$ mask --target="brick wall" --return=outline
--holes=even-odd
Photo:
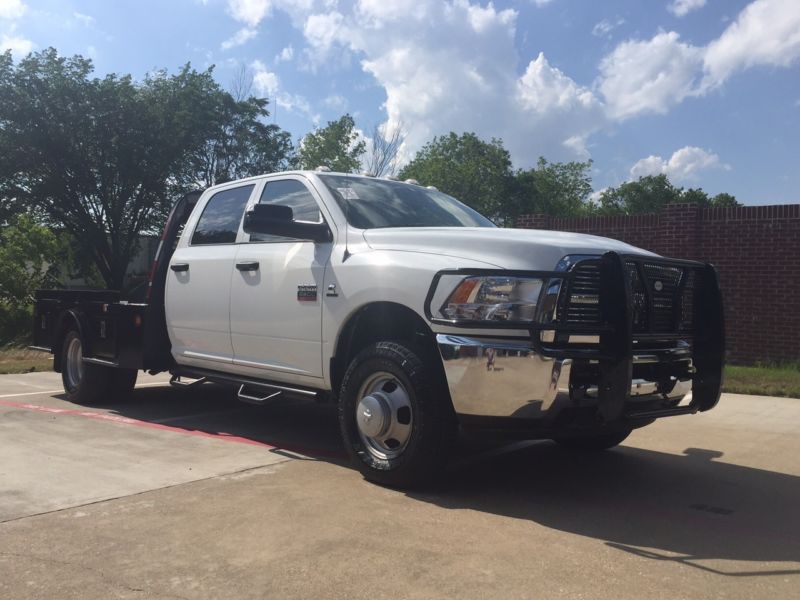
[[[517,227],[589,233],[617,239],[669,257],[692,259],[713,262],[719,271],[725,306],[728,358],[733,363],[748,363],[756,361],[800,361],[800,205],[755,206],[723,209],[705,209],[689,204],[667,205],[661,213],[631,216],[576,218],[557,218],[544,215],[526,215],[518,220]]]

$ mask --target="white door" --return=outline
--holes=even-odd
[[[263,376],[285,381],[297,381],[299,377],[322,377],[321,326],[324,272],[330,256],[332,244],[252,234],[248,243],[239,244],[231,283],[230,324],[234,355],[234,366],[263,370]],[[299,176],[268,180],[258,202],[281,204],[292,207],[295,220],[320,223],[323,219],[316,194]]]
[[[241,239],[241,223],[245,208],[255,184],[226,188],[216,193],[206,202],[199,219],[192,219],[186,226],[194,228],[189,238],[184,234],[171,259],[166,286],[166,319],[174,357],[179,364],[216,368],[225,363],[230,364],[233,358],[229,319],[230,285],[237,249],[237,240]]]

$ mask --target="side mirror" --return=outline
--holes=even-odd
[[[245,233],[252,233],[294,238],[302,240],[310,240],[316,242],[329,242],[333,239],[331,231],[325,223],[318,224],[294,221],[292,208],[287,206],[270,204],[256,204],[251,210],[246,212],[243,227]]]

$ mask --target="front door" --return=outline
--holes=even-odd
[[[324,272],[330,257],[332,244],[253,234],[238,247],[230,290],[230,325],[234,356],[234,366],[263,370],[262,376],[292,382],[299,377],[322,377],[321,327]],[[267,180],[258,202],[286,205],[292,207],[295,220],[319,223],[323,218],[316,192],[298,176]]]

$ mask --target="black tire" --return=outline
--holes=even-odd
[[[62,346],[61,375],[67,399],[71,402],[83,405],[92,405],[103,401],[107,396],[110,383],[111,370],[105,367],[86,363],[82,363],[82,341],[79,334],[76,330],[71,330],[66,334]]]
[[[357,355],[350,364],[344,376],[339,397],[339,419],[341,432],[346,450],[359,470],[366,479],[379,484],[394,487],[413,487],[427,484],[444,464],[456,430],[456,423],[451,404],[442,378],[434,368],[425,366],[418,352],[401,342],[385,342],[372,344]],[[357,414],[362,398],[375,397],[376,393],[385,399],[389,396],[398,396],[402,400],[383,404],[388,410],[381,409],[375,422],[382,423],[392,431],[401,430],[406,439],[392,449],[391,438],[383,442],[364,433],[361,427],[373,417],[364,411],[365,405],[361,404],[362,414]],[[367,394],[373,383],[382,387]]]
[[[631,429],[618,432],[583,436],[577,437],[559,438],[553,439],[556,443],[573,450],[591,452],[607,450],[619,445],[630,435]]]

